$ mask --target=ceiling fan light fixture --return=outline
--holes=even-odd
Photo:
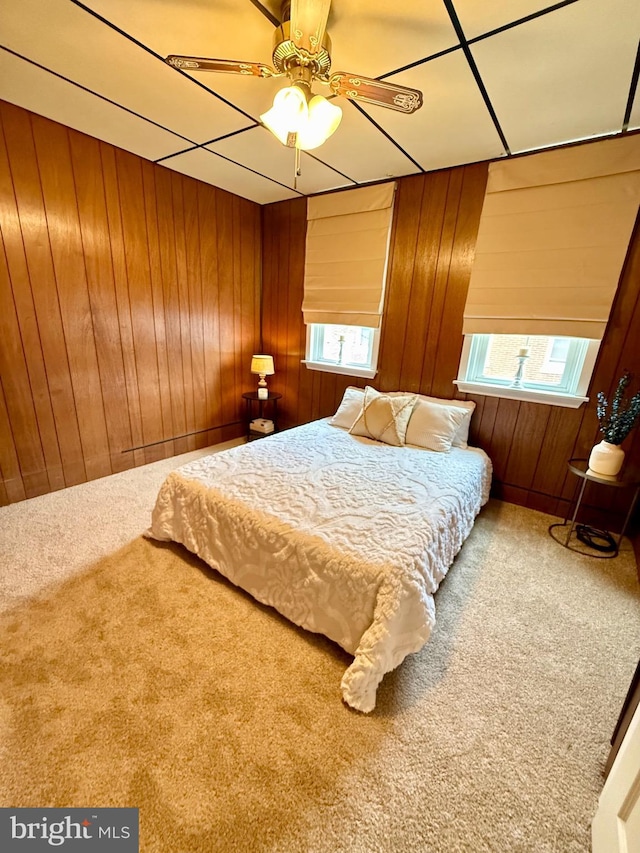
[[[272,57],[274,68],[263,63],[170,54],[164,61],[182,72],[192,70],[234,74],[260,78],[288,77],[291,84],[278,92],[270,109],[260,116],[261,123],[284,145],[296,149],[296,175],[300,174],[300,150],[310,150],[323,144],[336,130],[341,120],[342,109],[321,96],[312,96],[311,87],[315,80],[329,87],[333,96],[340,96],[359,103],[366,103],[408,114],[415,112],[424,103],[421,91],[386,81],[346,72],[331,73],[331,41],[326,29],[332,0],[282,0],[280,19],[283,23],[275,29]]]
[[[283,145],[304,150],[310,150],[320,146],[333,134],[339,125],[342,117],[342,109],[320,95],[312,96],[307,103],[307,91],[305,85],[295,84],[279,91],[274,98],[273,107],[260,117],[261,121]]]
[[[333,134],[340,124],[342,117],[342,109],[329,101],[321,95],[314,95],[308,103],[308,120],[299,128],[297,146],[304,150],[310,150],[320,146]]]

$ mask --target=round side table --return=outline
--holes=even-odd
[[[571,503],[563,523],[555,523],[549,526],[549,532],[553,539],[565,547],[583,555],[602,559],[613,558],[618,555],[621,542],[637,502],[640,491],[640,480],[633,478],[627,478],[622,472],[616,476],[610,476],[598,474],[589,469],[587,459],[573,458],[568,461],[568,470],[580,479],[573,500],[575,504],[572,516],[569,523],[569,514]],[[605,530],[593,530],[605,541],[611,540],[614,545],[614,549],[599,553],[593,553],[589,545],[581,542],[577,537],[576,532],[579,525],[576,520],[581,505],[587,482],[593,482],[602,486],[622,489],[633,490],[633,495],[621,531],[616,540],[610,532]]]
[[[264,434],[251,432],[250,425],[253,415],[253,407],[257,402],[258,406],[258,417],[263,419],[265,412],[265,408],[270,405],[272,413],[272,419],[274,423],[274,432],[277,431],[277,401],[283,396],[280,393],[268,391],[268,398],[260,398],[257,391],[243,393],[242,396],[245,401],[245,414],[246,426],[248,438],[253,438],[264,437]]]

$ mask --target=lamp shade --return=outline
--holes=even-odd
[[[272,375],[275,373],[274,366],[274,361],[271,355],[258,354],[252,356],[251,365],[251,372],[255,374],[268,375]]]

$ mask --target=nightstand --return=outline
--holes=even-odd
[[[269,391],[266,399],[259,398],[257,391],[243,393],[242,396],[245,401],[245,417],[248,441],[257,438],[261,438],[273,433],[263,433],[250,430],[250,424],[254,417],[262,418],[271,416],[270,417],[274,424],[274,432],[277,432],[277,401],[283,396],[279,393]],[[255,414],[255,405],[257,402],[257,414]]]
[[[569,510],[563,522],[550,525],[549,534],[561,545],[586,556],[601,558],[613,558],[618,555],[620,544],[636,504],[640,490],[640,481],[634,478],[626,478],[623,473],[613,476],[597,474],[589,469],[587,459],[573,458],[567,463],[569,471],[580,479],[573,499],[575,503],[573,514],[569,524]],[[629,508],[621,531],[616,540],[609,531],[595,529],[578,523],[577,519],[587,482],[593,482],[605,487],[633,490]]]

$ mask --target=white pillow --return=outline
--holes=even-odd
[[[415,404],[417,400],[417,395],[392,396],[380,393],[368,385],[365,390],[361,413],[349,431],[353,435],[364,436],[394,446],[403,446],[408,424]]]
[[[418,399],[431,403],[444,406],[453,406],[465,411],[466,414],[456,432],[452,442],[452,446],[464,448],[468,448],[468,438],[471,418],[476,406],[476,402],[454,399],[449,399],[437,398],[426,395],[418,394]],[[389,396],[404,395],[411,392],[401,392],[391,392]]]
[[[406,444],[422,447],[432,451],[443,452],[448,452],[451,448],[453,440],[467,415],[466,411],[459,407],[442,405],[438,403],[433,403],[423,399],[418,399],[412,412],[408,425],[405,438]]]
[[[467,448],[471,418],[476,407],[475,401],[469,401],[453,399],[449,400],[427,396],[422,397],[422,399],[439,405],[450,406],[459,408],[465,412],[463,419],[453,438],[452,446],[457,447]]]
[[[336,412],[329,422],[333,425],[347,429],[351,428],[362,411],[364,396],[364,389],[353,386],[349,386],[345,391],[341,403]]]

